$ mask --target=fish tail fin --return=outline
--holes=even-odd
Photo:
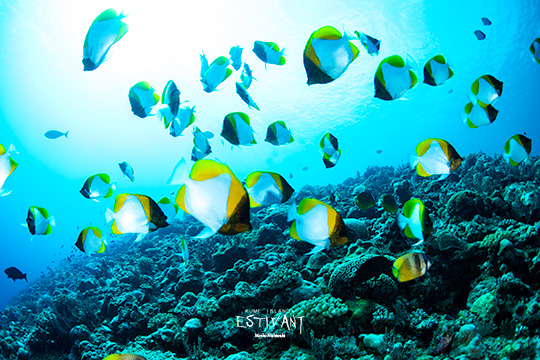
[[[290,222],[296,219],[297,217],[297,207],[296,203],[293,202],[293,203],[290,207],[287,214],[287,221]]]
[[[320,252],[325,249],[325,246],[320,246],[318,245],[313,248],[312,249],[312,250],[305,254],[308,255],[312,255],[312,254]]]
[[[10,144],[9,148],[8,149],[8,154],[18,154],[18,152],[13,144]]]
[[[51,226],[55,226],[56,224],[56,222],[54,216],[51,216],[49,219],[49,223]]]
[[[115,181],[111,183],[111,188],[112,190],[116,190],[117,186],[117,181]]]
[[[409,165],[414,169],[419,162],[419,160],[418,156],[412,155],[414,154],[409,154]]]
[[[407,225],[407,219],[402,213],[398,213],[397,216],[397,220],[398,226],[402,231]]]
[[[174,168],[172,173],[166,183],[168,185],[183,185],[186,181],[188,177],[188,170],[186,162],[184,158],[181,158]]]
[[[26,281],[28,284],[27,276],[26,272],[24,275],[23,273],[23,277]]]
[[[206,226],[205,227],[199,234],[194,237],[197,238],[207,238],[215,234],[217,231],[210,228],[211,227]]]
[[[419,67],[418,63],[412,57],[409,53],[407,53],[405,66],[412,70],[417,71],[418,71]]]
[[[69,131],[67,131],[63,134],[67,139],[68,137]]]
[[[105,213],[106,223],[109,223],[114,220],[114,212],[110,209],[108,207]]]
[[[1,189],[0,192],[0,197],[6,196],[10,194],[11,194],[12,191],[8,191],[4,189]]]
[[[146,233],[139,233],[135,240],[134,241],[134,242],[138,242],[145,238],[145,236],[148,234]]]
[[[439,178],[436,180],[439,181],[446,179],[449,175],[449,173],[444,173],[446,174],[441,174]]]

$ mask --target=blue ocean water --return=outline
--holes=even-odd
[[[273,170],[286,177],[292,173],[291,185],[338,183],[371,165],[398,165],[406,162],[418,143],[427,138],[441,138],[450,142],[462,156],[481,151],[490,155],[501,154],[505,140],[516,133],[526,133],[533,141],[532,155],[539,155],[540,128],[537,103],[540,92],[540,66],[530,59],[529,45],[540,33],[540,6],[537,1],[460,1],[446,2],[412,1],[269,1],[151,2],[115,1],[74,2],[57,0],[0,1],[0,141],[6,148],[13,143],[20,153],[12,157],[20,164],[3,186],[13,193],[0,199],[0,269],[15,266],[27,274],[30,282],[61,259],[79,251],[73,247],[80,229],[92,225],[105,228],[104,211],[113,206],[113,198],[96,203],[83,198],[79,192],[86,177],[99,172],[109,173],[121,192],[146,194],[156,199],[177,190],[164,184],[181,156],[189,161],[192,145],[191,126],[182,137],[172,138],[155,117],[140,119],[131,113],[127,94],[131,85],[146,80],[160,93],[169,79],[175,80],[181,92],[181,99],[197,109],[195,125],[214,134],[212,158],[227,163],[240,179],[255,170]],[[326,24],[349,31],[360,30],[381,40],[381,54],[371,57],[362,47],[359,56],[340,78],[329,84],[308,86],[302,60],[303,49],[311,33]],[[250,110],[235,93],[236,72],[212,93],[204,93],[199,79],[201,51],[211,60],[227,53],[234,44],[244,47],[243,60],[250,64],[256,79],[249,92],[262,111]],[[111,49],[110,58],[93,72],[82,72],[82,45],[89,26],[97,15],[111,6],[125,11],[130,31]],[[415,59],[419,83],[400,100],[386,101],[374,98],[373,77],[381,59],[396,54]],[[503,93],[496,106],[500,113],[493,124],[473,130],[463,124],[460,117],[474,79],[489,73],[505,83]],[[249,114],[258,144],[239,148],[219,141],[223,116],[235,110]],[[450,60],[456,75],[439,88],[421,84],[424,62],[440,53]],[[23,226],[29,206],[45,207],[57,220],[52,235],[33,238]],[[285,49],[286,65],[266,67],[251,51],[254,40],[272,41]],[[275,147],[263,141],[267,125],[280,119],[286,122],[297,140],[288,146]],[[337,166],[326,170],[317,144],[327,131],[338,137],[342,155]],[[27,283],[7,279],[2,272],[0,279],[0,308]],[[134,184],[121,175],[117,163],[127,160],[136,171]],[[50,140],[42,135],[49,129],[69,131],[69,137]],[[479,42],[473,31],[482,30],[487,38]],[[492,20],[491,26],[482,25],[482,16]]]

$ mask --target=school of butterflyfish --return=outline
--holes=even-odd
[[[139,118],[156,117],[172,137],[180,137],[191,124],[193,140],[191,168],[184,158],[179,161],[166,183],[177,188],[173,198],[163,197],[157,201],[143,194],[119,193],[114,197],[114,206],[104,214],[112,235],[133,234],[140,240],[147,234],[171,225],[180,209],[205,225],[196,238],[206,238],[215,234],[234,235],[252,230],[249,209],[264,206],[277,206],[288,201],[295,189],[278,173],[255,169],[242,182],[225,163],[204,158],[213,152],[210,142],[214,134],[195,125],[195,106],[183,105],[178,85],[171,79],[160,94],[144,79],[127,90],[132,113]],[[357,30],[352,36],[331,26],[323,26],[310,34],[302,54],[308,85],[336,82],[354,63],[362,48],[371,56],[378,56],[382,41]],[[349,240],[349,231],[341,216],[332,206],[314,198],[306,198],[290,206],[287,218],[291,222],[290,237],[314,245],[309,254],[344,244]],[[229,57],[220,56],[209,62],[205,54],[201,52],[200,81],[204,92],[211,93],[225,86],[228,78],[236,71],[240,79],[235,82],[236,92],[248,108],[263,111],[248,92],[255,78],[249,65],[243,61],[243,47],[236,45],[229,50]],[[401,209],[392,195],[386,194],[377,201],[368,190],[355,195],[354,201],[362,212],[378,205],[396,217],[397,225],[416,247],[428,239],[434,228],[426,205],[419,199],[414,198],[405,202]],[[92,23],[84,40],[83,55],[83,71],[96,71],[107,58],[110,48],[129,32],[124,13],[109,9],[100,14]],[[373,77],[374,97],[387,101],[399,99],[419,83],[415,63],[410,56],[402,57],[396,54],[381,60]],[[439,176],[437,180],[443,180],[459,168],[463,160],[457,151],[446,139],[428,138],[417,145],[415,153],[410,155],[410,164],[421,177]],[[469,99],[462,112],[462,121],[471,129],[489,125],[497,119],[498,111],[494,106],[503,93],[503,82],[492,75],[483,74],[471,84]],[[233,146],[242,147],[258,145],[248,113],[238,111],[224,114],[221,137]],[[423,252],[413,251],[398,258],[393,264],[392,273],[399,282],[409,281],[424,275],[431,264]],[[81,194],[84,198],[98,202],[112,197],[117,186],[108,173],[96,173],[88,176],[82,183]],[[455,77],[455,67],[441,54],[436,54],[428,60],[423,69],[423,83],[436,88]],[[531,152],[532,140],[523,134],[515,134],[502,146],[504,160],[514,167],[524,162]],[[266,68],[286,66],[285,49],[273,42],[256,40],[251,50]],[[25,223],[32,237],[50,235],[55,225],[54,217],[43,207],[30,206]],[[100,228],[90,226],[81,231],[75,243],[79,250],[88,254],[104,253],[107,243]],[[0,197],[11,193],[3,187],[18,165],[15,159],[18,153],[13,145],[6,148],[0,144]],[[327,131],[318,141],[324,167],[336,167],[342,153],[337,138]],[[292,131],[282,119],[268,124],[265,141],[274,146],[285,146],[295,141]],[[121,172],[131,183],[135,181],[134,170],[130,164],[125,161],[118,164]],[[540,64],[540,38],[536,38],[529,47],[533,61]],[[68,137],[68,131],[49,130],[44,137],[54,140]],[[188,241],[182,236],[182,257],[187,267],[189,259]],[[479,30],[474,34],[483,41],[485,34]],[[492,25],[488,18],[482,18],[484,25]]]

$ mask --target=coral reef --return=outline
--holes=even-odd
[[[206,240],[189,237],[200,232],[201,225],[189,215],[135,243],[133,235],[114,237],[104,254],[74,257],[30,284],[0,313],[0,357],[7,360],[24,359],[99,359],[116,352],[132,352],[150,359],[293,359],[318,360],[329,359],[513,359],[536,358],[540,344],[540,160],[533,158],[517,167],[508,166],[500,157],[492,158],[484,154],[471,154],[464,159],[463,165],[445,180],[418,177],[409,167],[369,167],[366,172],[332,187],[303,186],[292,196],[291,203],[306,197],[329,201],[330,195],[350,232],[350,242],[307,257],[312,245],[289,238],[288,204],[251,209],[253,231],[232,236],[216,235]],[[396,215],[376,206],[364,211],[355,206],[354,195],[367,190],[376,198],[388,193],[394,196],[400,208],[410,198],[422,199],[435,225],[431,236],[413,250],[424,252],[432,265],[424,276],[402,284],[391,274],[394,260],[410,251],[415,239],[408,239],[397,226]],[[180,250],[181,236],[186,237],[190,253],[189,267],[184,265]]]

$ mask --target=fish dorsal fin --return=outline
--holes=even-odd
[[[419,144],[417,145],[416,152],[418,156],[424,156],[430,148],[433,141],[436,141],[436,139],[426,139]]]
[[[114,207],[113,209],[114,213],[118,212],[122,207],[127,199],[127,196],[131,194],[120,194],[116,197]]]
[[[100,229],[96,227],[91,227],[88,229],[91,229],[96,237],[100,238],[101,240],[102,236],[102,233]]]
[[[385,63],[387,63],[392,66],[398,68],[402,68],[405,66],[405,62],[401,56],[397,55],[393,55],[389,57],[388,57],[382,61]]]
[[[331,40],[338,40],[342,38],[342,35],[340,31],[335,28],[331,26],[325,26],[316,31],[315,34],[314,38],[318,39]]]
[[[5,147],[1,144],[0,145],[0,156],[5,154],[6,152],[6,151]]]
[[[109,175],[104,173],[101,173],[97,175],[99,176],[99,177],[104,183],[109,184],[110,184],[110,177]]]
[[[39,212],[43,217],[44,219],[48,219],[49,218],[49,214],[47,210],[46,209],[41,207],[37,207],[37,208]]]
[[[298,215],[302,215],[306,213],[312,209],[317,205],[322,205],[326,207],[327,207],[327,205],[316,199],[309,198],[305,198],[299,203],[298,210]]]
[[[254,186],[259,180],[259,179],[263,172],[261,171],[256,171],[249,174],[246,179],[246,187],[250,188]]]
[[[100,21],[106,21],[111,20],[119,16],[116,10],[111,8],[104,11],[95,19],[95,22]]]
[[[190,175],[190,179],[197,181],[202,181],[214,178],[222,174],[227,173],[232,174],[230,170],[227,165],[219,163],[213,160],[203,159],[196,162],[193,166]]]
[[[422,211],[423,203],[418,199],[411,199],[404,204],[403,209],[404,216],[409,219],[410,219],[413,213],[416,206],[418,205],[422,206],[421,207],[420,211]]]

